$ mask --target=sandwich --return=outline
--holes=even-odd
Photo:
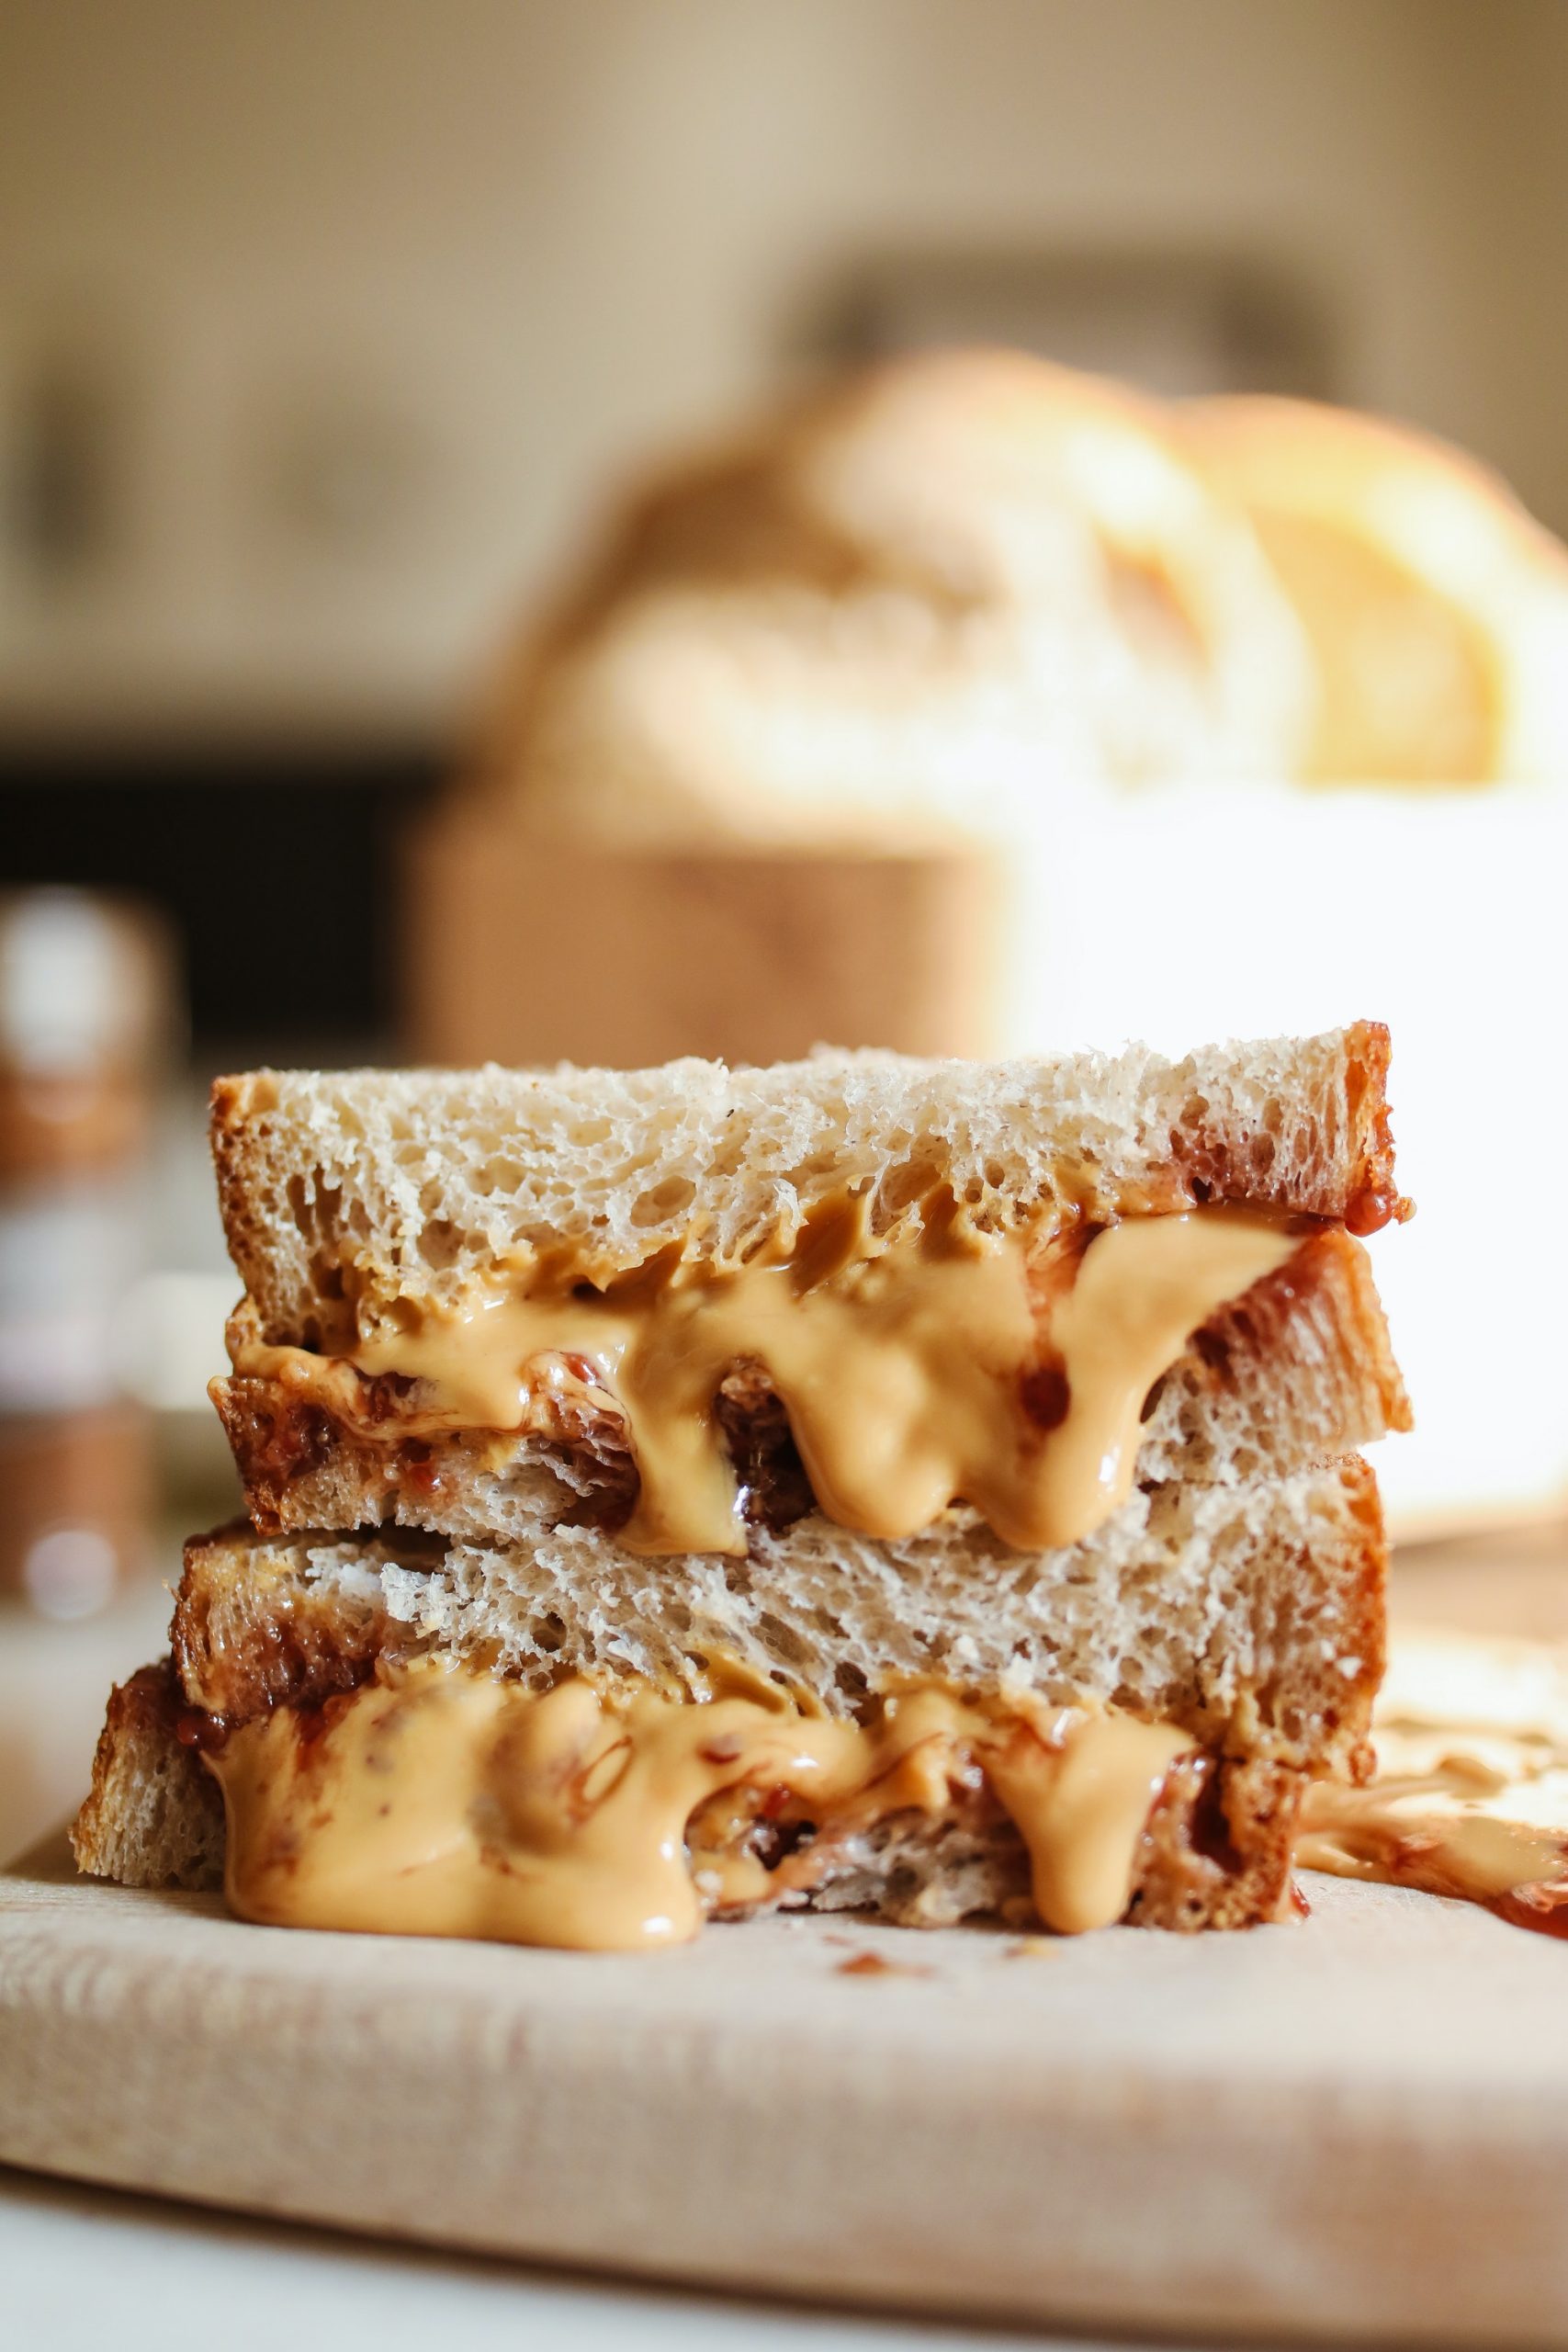
[[[245,1293],[229,1328],[232,1371],[213,1388],[246,1492],[248,1521],[188,1545],[165,1659],[114,1693],[75,1840],[83,1869],[133,1883],[223,1884],[240,1916],[275,1923],[639,1949],[761,1907],[856,1908],[930,1926],[984,1913],[1073,1932],[1123,1919],[1176,1928],[1248,1926],[1289,1912],[1292,1838],[1311,1782],[1363,1778],[1384,1645],[1384,1547],[1375,1483],[1358,1449],[1409,1419],[1361,1238],[1409,1214],[1395,1181],[1385,1093],[1387,1033],[1366,1023],[1311,1039],[1213,1048],[1173,1063],[1141,1048],[985,1065],[831,1053],[761,1069],[686,1061],[646,1071],[252,1073],[214,1088],[213,1143],[225,1228]]]

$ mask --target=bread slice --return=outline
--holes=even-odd
[[[190,1544],[164,1667],[117,1693],[77,1840],[83,1866],[133,1879],[199,1880],[214,1869],[212,1779],[229,1804],[231,1899],[258,1919],[613,1943],[691,1933],[703,1911],[778,1903],[863,1905],[932,1921],[987,1908],[1088,1927],[1119,1913],[1168,1927],[1250,1924],[1288,1904],[1292,1826],[1313,1775],[1361,1776],[1382,1652],[1385,1556],[1374,1481],[1347,1445],[1408,1418],[1358,1233],[1408,1213],[1393,1184],[1382,1030],[1368,1023],[1315,1039],[1213,1049],[1172,1064],[1142,1049],[983,1067],[831,1054],[763,1071],[691,1062],[646,1072],[253,1074],[216,1088],[213,1133],[226,1228],[248,1290],[232,1327],[238,1375],[217,1389],[260,1523]],[[969,1478],[972,1443],[1024,1465],[1076,1407],[1080,1385],[1144,1434],[1098,1512],[1013,1519]],[[670,1385],[677,1462],[728,1442],[721,1516],[633,1526],[655,1482],[644,1378]],[[907,1516],[863,1486],[912,1377],[926,1455]],[[691,1295],[716,1336],[639,1355],[648,1301]],[[833,1427],[849,1483],[807,1484],[805,1411]],[[1144,1285],[1167,1317],[1150,1353],[1128,1353],[1122,1317]],[[1170,1250],[1219,1251],[1212,1286],[1161,1288]],[[633,1334],[601,1344],[561,1319],[557,1296]],[[546,1367],[525,1428],[511,1424],[517,1363]],[[1161,1213],[1229,1204],[1273,1213],[1156,1223]],[[464,1385],[476,1344],[500,1362],[495,1383]],[[1100,1420],[1089,1420],[1089,1462],[1104,1476]],[[442,1350],[462,1360],[447,1405]],[[434,1358],[406,1344],[436,1328]]]
[[[197,1749],[180,1739],[177,1729],[187,1706],[170,1659],[143,1668],[112,1690],[95,1757],[91,1790],[72,1827],[72,1841],[80,1869],[93,1875],[133,1885],[174,1885],[197,1890],[220,1883],[224,1848],[223,1809],[217,1785],[202,1768]]]
[[[614,1529],[630,1506],[637,1479],[624,1424],[604,1411],[585,1411],[553,1436],[455,1431],[409,1435],[366,1380],[356,1384],[361,1409],[345,1418],[332,1410],[332,1393],[278,1377],[237,1374],[210,1386],[243,1483],[247,1511],[261,1532],[398,1524],[474,1542],[534,1543],[567,1521]],[[1307,1234],[1292,1259],[1210,1320],[1149,1396],[1137,1459],[1137,1483],[1242,1484],[1353,1451],[1411,1421],[1364,1247],[1336,1227]],[[753,1373],[728,1380],[720,1396],[730,1449],[743,1468],[752,1518],[776,1529],[810,1508],[812,1498],[778,1401]],[[254,1326],[254,1310],[236,1317],[236,1343]]]
[[[1144,1483],[1283,1475],[1409,1424],[1364,1255],[1345,1229],[1399,1214],[1384,1099],[1387,1035],[1366,1025],[1313,1040],[1210,1050],[1174,1065],[1140,1050],[993,1067],[837,1055],[760,1071],[684,1063],[649,1072],[278,1075],[220,1081],[213,1129],[227,1230],[248,1292],[230,1328],[237,1376],[213,1389],[260,1530],[402,1524],[464,1538],[528,1543],[568,1521],[619,1532],[645,1498],[643,1447],[614,1384],[599,1376],[544,1382],[523,1426],[500,1427],[504,1403],[467,1419],[432,1409],[401,1335],[430,1315],[527,1286],[539,1258],[595,1283],[670,1253],[734,1268],[852,1194],[875,1233],[919,1236],[935,1198],[959,1203],[982,1228],[1024,1228],[1043,1284],[1055,1232],[1160,1210],[1238,1200],[1332,1222],[1301,1231],[1289,1260],[1213,1317],[1149,1392],[1134,1476]],[[752,1521],[778,1528],[813,1505],[794,1420],[744,1335],[714,1364],[715,1410]],[[351,1359],[380,1340],[381,1369],[364,1374]]]
[[[1294,1829],[1308,1779],[1284,1767],[1201,1755],[1178,1758],[1151,1810],[1136,1857],[1127,1923],[1178,1931],[1242,1928],[1290,1916],[1295,1906],[1290,1876]],[[96,1762],[94,1790],[72,1829],[74,1856],[82,1871],[125,1884],[217,1891],[224,1881],[224,1820],[217,1785],[175,1733],[183,1702],[172,1666],[167,1660],[141,1671],[115,1693]],[[1027,1852],[1015,1826],[984,1792],[960,1791],[940,1815],[909,1810],[832,1841],[815,1856],[810,1886],[780,1888],[778,1905],[825,1912],[856,1911],[911,1928],[936,1928],[987,1915],[1024,1928],[1035,1928]]]
[[[941,1187],[985,1229],[1005,1229],[1048,1210],[1096,1222],[1224,1200],[1303,1213],[1365,1233],[1409,1211],[1394,1185],[1385,1089],[1390,1041],[1382,1026],[1366,1022],[1316,1037],[1213,1047],[1173,1063],[1142,1047],[985,1065],[836,1052],[758,1070],[689,1060],[646,1071],[254,1073],[218,1080],[212,1096],[212,1138],[226,1238],[265,1340],[333,1352],[395,1323],[399,1300],[449,1306],[490,1269],[568,1244],[589,1279],[604,1280],[674,1248],[733,1263],[846,1192],[870,1193],[879,1230]]]
[[[649,1563],[588,1528],[559,1531],[549,1544],[501,1549],[427,1539],[259,1538],[243,1528],[192,1542],[174,1615],[172,1667],[117,1695],[75,1840],[83,1869],[134,1883],[197,1882],[214,1869],[211,1792],[173,1727],[182,1706],[219,1733],[285,1707],[307,1711],[428,1654],[543,1691],[576,1673],[604,1684],[653,1685],[677,1702],[704,1702],[719,1660],[766,1678],[805,1709],[847,1721],[873,1721],[885,1690],[931,1679],[966,1692],[1026,1689],[1045,1700],[1099,1702],[1186,1731],[1197,1745],[1170,1772],[1141,1843],[1133,1916],[1166,1927],[1238,1925],[1278,1915],[1288,1899],[1291,1839],[1303,1790],[1314,1773],[1362,1773],[1371,1702],[1382,1668],[1385,1551],[1371,1474],[1355,1459],[1284,1481],[1140,1494],[1087,1541],[1055,1555],[1010,1552],[965,1510],[903,1544],[863,1542],[815,1514],[757,1542],[746,1562],[699,1556]],[[1027,1911],[1027,1872],[1020,1838],[984,1787],[953,1786],[945,1809],[901,1813],[811,1849],[809,1871],[781,1870],[773,1900],[872,1907],[891,1917],[939,1924],[975,1910]]]
[[[1016,1678],[1055,1700],[1083,1694],[1152,1720],[1168,1720],[1237,1756],[1258,1753],[1302,1769],[1359,1769],[1383,1656],[1382,1522],[1371,1471],[1356,1457],[1315,1471],[1234,1489],[1168,1487],[1139,1494],[1086,1541],[1053,1553],[1014,1552],[964,1509],[901,1544],[860,1538],[813,1512],[776,1536],[758,1530],[747,1559],[697,1554],[649,1561],[589,1527],[559,1528],[548,1541],[506,1547],[414,1536],[259,1538],[243,1525],[189,1544],[171,1630],[173,1654],[189,1705],[231,1723],[351,1686],[382,1656],[406,1659],[433,1648],[544,1690],[568,1672],[640,1678],[689,1698],[707,1695],[707,1661],[720,1654],[833,1714],[851,1718],[889,1679],[934,1675],[990,1686]]]

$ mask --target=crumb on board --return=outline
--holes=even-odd
[[[872,1950],[863,1950],[836,1964],[836,1973],[853,1976],[891,1975],[909,1977],[928,1977],[933,1973],[930,1968],[890,1961]]]

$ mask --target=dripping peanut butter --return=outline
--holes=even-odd
[[[543,1693],[429,1659],[332,1702],[322,1722],[283,1708],[234,1732],[207,1761],[223,1788],[228,1821],[226,1892],[240,1916],[273,1925],[479,1938],[586,1949],[646,1949],[689,1939],[708,1910],[742,1908],[810,1888],[836,1841],[902,1813],[944,1814],[955,1784],[982,1778],[1028,1849],[1035,1905],[1048,1927],[1073,1933],[1111,1923],[1127,1909],[1143,1832],[1172,1763],[1194,1746],[1187,1734],[1087,1703],[1055,1707],[1024,1692],[986,1696],[932,1684],[888,1693],[867,1725],[813,1713],[745,1668],[716,1667],[714,1697],[700,1704],[633,1683],[604,1690],[575,1676]],[[761,1807],[811,1825],[811,1838],[771,1870],[748,1846],[746,1833]]]
[[[1129,1494],[1146,1392],[1210,1316],[1288,1261],[1300,1241],[1290,1219],[1231,1205],[1128,1219],[1089,1235],[1028,1223],[1003,1233],[982,1231],[947,1200],[879,1235],[864,1195],[820,1210],[798,1234],[735,1266],[671,1251],[599,1287],[569,1255],[497,1274],[454,1307],[399,1299],[393,1317],[335,1360],[242,1338],[235,1369],[276,1379],[352,1420],[363,1381],[391,1374],[413,1385],[397,1417],[400,1431],[525,1430],[566,1389],[624,1419],[639,1479],[637,1504],[620,1540],[641,1553],[744,1553],[747,1541],[736,1478],[715,1414],[719,1385],[737,1364],[759,1365],[782,1401],[817,1504],[834,1521],[884,1542],[918,1533],[955,1499],[971,1503],[1007,1543],[1030,1550],[1073,1544],[1091,1532]]]
[[[1377,1775],[1368,1786],[1317,1782],[1306,1792],[1296,1848],[1298,1864],[1331,1874],[1404,1885],[1501,1909],[1518,1921],[1560,1935],[1568,1934],[1568,1758],[1550,1742],[1503,1731],[1383,1723],[1376,1731]]]

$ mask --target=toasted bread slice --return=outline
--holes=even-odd
[[[567,1521],[590,1521],[613,1532],[630,1508],[637,1479],[625,1424],[604,1410],[585,1413],[552,1436],[457,1431],[410,1434],[395,1406],[368,1381],[358,1383],[359,1410],[345,1416],[333,1410],[333,1393],[278,1377],[236,1376],[213,1382],[211,1393],[231,1443],[253,1522],[261,1532],[400,1525],[476,1542],[530,1543]],[[1365,1249],[1336,1227],[1306,1235],[1292,1260],[1209,1321],[1149,1396],[1136,1465],[1138,1483],[1241,1484],[1347,1453],[1411,1422]],[[812,1496],[777,1397],[750,1371],[727,1382],[720,1404],[731,1453],[742,1471],[752,1521],[777,1531],[812,1508]],[[236,1319],[237,1333],[254,1321],[248,1307]]]
[[[1290,1916],[1292,1841],[1309,1776],[1265,1761],[1231,1761],[1212,1751],[1178,1759],[1153,1805],[1135,1861],[1128,1922],[1181,1931],[1241,1928]],[[96,1758],[93,1790],[71,1833],[77,1863],[85,1872],[125,1884],[215,1890],[224,1883],[224,1819],[218,1785],[175,1733],[184,1700],[172,1662],[142,1668],[114,1693]],[[1015,1826],[984,1791],[955,1790],[944,1812],[907,1811],[823,1845],[809,1885],[780,1892],[779,1901],[820,1911],[858,1911],[908,1927],[942,1927],[979,1914],[1033,1928],[1027,1854]]]
[[[179,1739],[178,1726],[187,1706],[170,1659],[140,1669],[112,1690],[95,1757],[91,1790],[72,1827],[72,1842],[80,1868],[90,1874],[136,1885],[175,1885],[198,1890],[220,1883],[225,1841],[222,1806],[217,1785],[203,1770],[196,1748]]]
[[[677,1249],[732,1264],[848,1193],[872,1197],[874,1225],[887,1226],[940,1188],[985,1229],[1006,1230],[1045,1211],[1092,1222],[1230,1201],[1323,1217],[1363,1234],[1408,1211],[1394,1184],[1386,1100],[1389,1035],[1378,1023],[1360,1023],[1314,1038],[1214,1047],[1173,1063],[1141,1047],[987,1065],[839,1053],[757,1070],[690,1060],[647,1071],[254,1073],[216,1081],[211,1134],[227,1238],[266,1341],[334,1352],[382,1328],[396,1329],[400,1301],[451,1306],[498,1266],[568,1247],[588,1279],[602,1281]]]
[[[189,1544],[170,1636],[182,1687],[190,1706],[231,1723],[355,1685],[384,1657],[401,1661],[432,1650],[546,1689],[566,1673],[638,1678],[693,1699],[707,1694],[707,1660],[719,1655],[846,1719],[889,1681],[935,1675],[984,1687],[1016,1678],[1051,1697],[1087,1696],[1152,1720],[1169,1721],[1238,1757],[1258,1754],[1299,1769],[1359,1770],[1383,1657],[1383,1538],[1375,1480],[1354,1456],[1314,1472],[1230,1489],[1167,1487],[1141,1494],[1084,1542],[1054,1553],[1021,1554],[995,1538],[973,1511],[956,1510],[918,1537],[889,1544],[860,1538],[813,1513],[774,1536],[761,1529],[746,1561],[695,1555],[648,1562],[591,1527],[561,1527],[547,1540],[506,1548],[416,1536],[258,1538],[243,1524]]]
[[[860,1544],[815,1517],[764,1543],[746,1567],[703,1558],[663,1563],[650,1589],[647,1564],[585,1529],[530,1554],[417,1541],[263,1540],[241,1529],[191,1544],[173,1624],[174,1661],[116,1693],[75,1842],[83,1868],[133,1883],[211,1883],[218,1851],[213,1792],[197,1758],[201,1743],[290,1708],[314,1722],[344,1694],[429,1656],[542,1691],[578,1673],[600,1686],[654,1686],[677,1704],[703,1702],[717,1659],[764,1679],[812,1715],[874,1721],[886,1691],[931,1680],[976,1693],[1016,1687],[1174,1724],[1195,1743],[1168,1773],[1139,1846],[1131,1917],[1170,1927],[1235,1926],[1278,1916],[1288,1900],[1291,1840],[1303,1790],[1315,1773],[1365,1770],[1367,1721],[1382,1663],[1384,1549],[1371,1475],[1352,1460],[1292,1480],[1140,1497],[1095,1537],[1055,1556],[1009,1554],[967,1513],[905,1546]],[[874,1908],[891,1917],[936,1924],[981,1909],[1027,1915],[1027,1868],[1017,1834],[986,1786],[953,1783],[946,1801],[850,1826],[784,1859],[761,1899]]]

